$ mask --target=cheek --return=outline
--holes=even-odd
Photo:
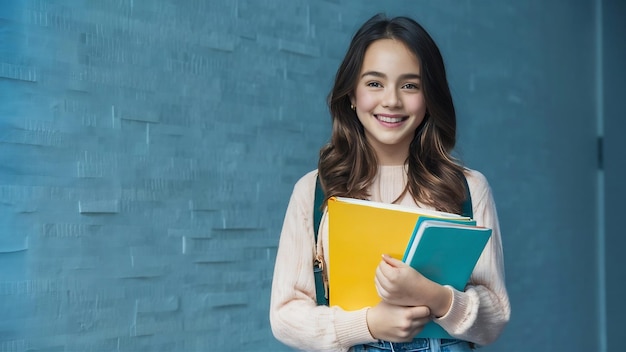
[[[413,99],[407,99],[405,102],[405,109],[413,114],[418,115],[424,115],[426,111],[426,104],[424,99],[422,95],[418,97],[414,97]]]
[[[356,103],[357,109],[364,111],[369,111],[373,109],[377,106],[377,100],[374,94],[368,93],[358,89],[355,93]]]

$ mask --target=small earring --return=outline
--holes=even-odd
[[[355,111],[355,106],[351,104],[350,106],[351,110]]]

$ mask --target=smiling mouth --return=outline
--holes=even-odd
[[[382,122],[389,123],[399,123],[408,119],[408,116],[401,116],[393,117],[381,115],[374,115],[374,117],[378,120]]]

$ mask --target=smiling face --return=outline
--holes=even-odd
[[[423,121],[427,110],[424,95],[421,88],[420,69],[420,63],[417,57],[400,41],[392,39],[381,39],[372,43],[365,52],[363,63],[351,101],[359,120],[364,127],[366,139],[373,148],[381,165],[399,165],[404,164],[408,156],[410,144],[417,128]]]

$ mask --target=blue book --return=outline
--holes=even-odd
[[[476,222],[439,220],[420,218],[417,223],[405,252],[403,261],[418,271],[427,278],[442,285],[449,285],[460,291],[463,291],[479,258],[492,233],[492,229],[474,226]],[[434,322],[429,322],[417,337],[438,338],[452,338],[444,329]]]
[[[421,215],[418,219],[414,227],[413,233],[406,247],[403,259],[404,262],[406,262],[406,258],[409,251],[413,244],[416,237],[416,233],[418,230],[422,222],[429,220],[433,220],[450,222],[471,225],[476,225],[475,220],[466,218],[458,219],[443,219],[438,217],[434,217],[426,215]]]

